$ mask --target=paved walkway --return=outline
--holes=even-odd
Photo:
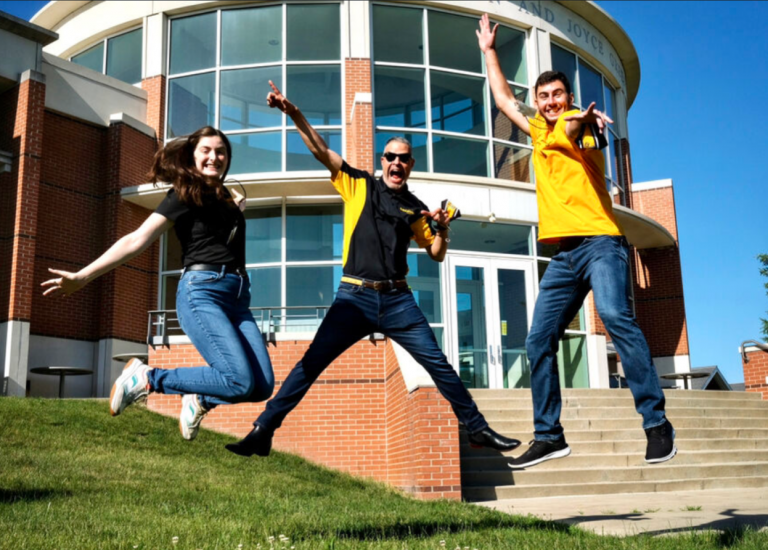
[[[756,529],[768,530],[768,491],[764,488],[733,488],[731,489],[609,495],[599,495],[503,500],[477,503],[484,506],[517,515],[533,515],[542,519],[563,522],[593,531],[599,534],[625,536],[644,534],[656,535],[687,532],[692,530],[724,530],[750,526]]]

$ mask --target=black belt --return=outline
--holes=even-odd
[[[206,264],[198,263],[186,267],[184,271],[210,271],[220,273],[223,268],[225,273],[234,274],[244,278],[247,277],[247,273],[244,267],[240,267],[224,264]]]
[[[409,285],[405,279],[399,280],[394,280],[374,281],[348,276],[342,276],[341,282],[357,285],[373,289],[379,292],[386,292],[393,289],[400,288],[407,288]]]
[[[578,237],[566,237],[561,239],[558,244],[558,252],[565,252],[573,250],[579,246],[588,237],[584,236]]]

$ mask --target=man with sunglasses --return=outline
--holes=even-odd
[[[374,332],[384,334],[403,347],[427,370],[441,393],[450,403],[456,416],[466,427],[471,445],[505,451],[515,449],[521,442],[501,436],[490,428],[458,376],[440,349],[426,318],[419,308],[405,279],[408,270],[407,253],[412,239],[425,249],[431,259],[440,262],[444,259],[447,249],[450,214],[441,208],[431,211],[408,190],[407,181],[415,163],[410,143],[402,138],[393,138],[387,143],[381,160],[382,178],[376,179],[367,172],[350,167],[338,154],[331,150],[298,109],[270,82],[273,91],[267,96],[267,103],[290,116],[309,150],[331,173],[331,181],[345,202],[343,274],[337,295],[307,352],[290,373],[277,394],[254,423],[254,429],[240,442],[226,446],[229,451],[245,456],[266,456],[270,453],[273,434],[285,418],[298,404],[324,369],[352,345]]]
[[[605,124],[614,122],[590,104],[584,112],[573,108],[574,99],[567,76],[550,70],[541,74],[534,87],[535,112],[516,98],[502,72],[495,46],[498,23],[492,30],[486,13],[481,19],[477,34],[479,46],[484,53],[490,86],[497,106],[521,131],[532,138],[539,220],[539,241],[559,245],[559,251],[552,259],[542,278],[526,347],[531,373],[535,437],[526,453],[510,462],[512,469],[524,468],[571,454],[560,421],[561,397],[557,364],[558,342],[592,289],[596,308],[621,358],[624,371],[647,437],[646,463],[660,463],[675,457],[674,430],[665,415],[665,400],[647,343],[637,323],[628,300],[629,270],[629,249],[621,227],[613,213],[612,200],[604,181],[604,155],[600,150]]]

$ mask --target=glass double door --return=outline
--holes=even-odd
[[[530,388],[530,372],[525,350],[525,342],[532,318],[534,301],[533,270],[532,262],[523,260],[497,259],[451,256],[449,260],[450,331],[451,352],[453,361],[465,386],[469,388]]]

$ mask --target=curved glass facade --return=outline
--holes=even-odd
[[[82,52],[71,57],[70,61],[77,64],[118,79],[129,84],[139,84],[142,79],[142,51],[143,29],[139,28],[128,32],[122,33],[101,41]]]

